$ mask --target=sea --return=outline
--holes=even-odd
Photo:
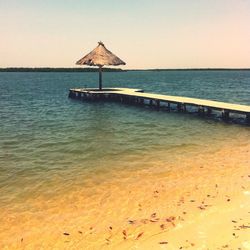
[[[29,237],[34,240],[47,233],[49,238],[57,229],[51,225],[63,225],[63,229],[58,229],[62,234],[67,226],[72,224],[71,218],[78,219],[79,213],[85,212],[85,224],[91,225],[89,218],[101,220],[100,224],[111,220],[110,217],[98,217],[98,209],[102,209],[100,204],[108,202],[111,207],[119,205],[120,200],[115,200],[111,193],[116,191],[118,195],[124,195],[122,190],[133,186],[139,179],[143,184],[143,176],[146,175],[145,182],[151,175],[158,179],[164,169],[165,173],[183,171],[185,161],[200,153],[211,155],[225,145],[233,144],[235,148],[250,143],[250,128],[246,124],[225,122],[218,119],[204,118],[194,114],[186,114],[175,112],[157,111],[151,108],[110,102],[85,102],[74,100],[68,98],[69,89],[77,87],[98,87],[98,73],[92,72],[77,73],[37,72],[1,72],[0,77],[0,226],[0,234],[3,248],[7,246],[16,248]],[[174,71],[141,71],[103,72],[103,87],[125,87],[142,89],[146,92],[208,99],[239,104],[250,105],[250,70],[196,70]],[[127,213],[125,204],[120,214],[113,214],[118,217]],[[60,240],[56,237],[48,241],[52,243]],[[133,198],[128,198],[127,203],[133,203]],[[94,212],[88,216],[89,211],[94,208]],[[105,192],[110,184],[113,188]]]

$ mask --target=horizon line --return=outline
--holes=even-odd
[[[73,71],[77,72],[86,71],[98,71],[98,68],[94,67],[0,67],[0,72],[23,72],[30,71],[34,72],[38,71],[43,71],[47,72],[52,71]],[[216,68],[210,67],[204,67],[198,68],[200,67],[188,68],[146,68],[142,69],[138,68],[132,69],[127,69],[108,67],[103,67],[104,70],[111,71],[162,71],[187,70],[250,70],[250,66],[249,68],[241,67],[243,68],[238,68],[232,67],[234,68],[220,67],[214,67]]]

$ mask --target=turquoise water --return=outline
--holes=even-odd
[[[249,127],[238,125],[232,125],[211,120],[203,119],[194,116],[175,113],[159,112],[145,108],[128,106],[115,103],[92,103],[75,101],[68,98],[68,89],[74,87],[97,87],[98,73],[0,73],[0,85],[1,89],[0,108],[0,207],[19,207],[26,200],[41,195],[52,197],[63,191],[89,185],[90,178],[93,185],[105,182],[106,178],[111,178],[125,168],[132,171],[146,166],[157,157],[170,162],[202,147],[208,147],[222,141],[229,141],[236,136],[246,137],[249,133]],[[103,77],[104,86],[141,88],[148,92],[203,98],[250,105],[250,71],[188,71],[146,72],[134,71],[136,72],[105,73]],[[156,153],[165,151],[162,155]]]

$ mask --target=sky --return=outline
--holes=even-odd
[[[0,67],[76,67],[75,62],[96,47],[98,41],[102,41],[108,49],[125,61],[126,65],[120,67],[126,69],[173,68],[250,68],[250,0],[52,0],[0,0]]]

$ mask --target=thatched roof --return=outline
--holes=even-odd
[[[124,62],[110,51],[107,49],[106,48],[102,42],[99,42],[97,47],[92,51],[88,54],[78,61],[75,63],[79,65],[83,65],[85,64],[91,66],[95,66],[114,65],[112,66],[121,65],[125,65],[126,63]]]

